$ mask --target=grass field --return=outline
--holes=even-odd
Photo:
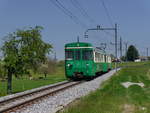
[[[93,92],[87,96],[84,97],[79,100],[73,104],[72,104],[62,112],[67,113],[150,113],[150,63],[144,63],[146,62],[142,63],[131,63],[125,64],[129,66],[130,67],[126,67],[121,70],[110,79],[107,81],[103,83],[102,87],[95,92]],[[127,81],[134,82],[140,82],[144,83],[145,86],[143,88],[137,85],[133,85],[128,88],[126,88],[120,84]]]
[[[44,78],[44,75],[36,74],[38,75],[33,75],[34,79],[30,80],[29,81],[29,77],[25,76],[19,79],[15,79],[17,78],[13,77],[12,85],[13,89],[13,93],[15,93],[23,91],[30,89],[36,88],[42,86],[58,82],[66,80],[66,78],[64,72],[64,68],[60,67],[58,69],[57,67],[57,72],[54,74],[48,75],[46,76],[48,77]],[[2,96],[6,95],[7,83],[7,81],[1,82],[0,80],[0,96]],[[39,79],[39,77],[43,77],[42,79]]]
[[[136,66],[140,66],[148,63],[146,62],[135,62],[137,63],[133,62],[118,62],[117,65],[117,67],[125,67]],[[115,68],[115,63],[113,61],[112,65],[112,68]]]

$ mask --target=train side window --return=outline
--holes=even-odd
[[[104,55],[100,54],[100,62],[103,62],[103,56]]]
[[[103,62],[103,54],[101,54],[101,62]]]
[[[92,60],[93,58],[93,51],[91,50],[83,50],[82,57],[83,60]],[[96,55],[95,56],[96,58]]]
[[[108,63],[110,63],[110,57],[108,55]]]
[[[80,60],[81,55],[80,51],[75,51],[75,60]]]
[[[103,55],[103,62],[105,62],[105,55]]]
[[[108,56],[106,56],[106,62],[108,62]]]
[[[73,60],[73,51],[67,51],[66,50],[65,55],[66,60]]]
[[[98,54],[99,53],[95,52],[95,61],[98,62]]]
[[[104,57],[105,61],[103,62],[107,62],[107,58],[105,54]]]

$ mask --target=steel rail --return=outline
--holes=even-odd
[[[25,100],[18,103],[10,105],[7,106],[9,107],[0,108],[0,113],[11,111],[14,109],[24,105],[27,105],[32,102],[42,99],[47,96],[50,95],[52,95],[56,93],[71,87],[80,83],[81,83],[81,81],[79,82],[70,82],[68,81],[66,82],[55,85],[51,87],[47,87],[47,88],[31,92],[31,93],[26,94],[14,97],[15,98],[10,98],[10,100],[8,99],[0,103],[0,107],[7,105],[5,104],[14,103],[11,101],[19,100],[19,99],[21,100],[23,98],[27,98],[26,100],[24,99]],[[40,93],[41,93],[45,91],[50,89],[52,91],[49,91],[40,95]],[[31,96],[36,95],[32,98],[29,98],[28,100],[28,96],[29,96],[33,95]],[[67,85],[65,86],[62,85]],[[27,97],[25,97],[26,95]],[[64,87],[61,87],[62,86]],[[54,89],[55,88],[57,89]]]
[[[63,82],[58,83],[56,84],[57,85],[53,84],[47,87],[43,88],[38,88],[30,92],[28,92],[18,95],[12,97],[2,100],[0,100],[0,105],[6,103],[4,102],[12,101],[18,98],[19,98],[32,94],[42,91],[52,88],[56,88],[55,87],[69,83],[69,81],[65,81]]]

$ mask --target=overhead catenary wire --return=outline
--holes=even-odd
[[[111,26],[111,27],[115,27],[113,25],[113,22],[110,15],[108,10],[105,4],[104,0],[100,0],[101,4],[102,2],[102,6],[103,6],[106,13],[106,15]]]
[[[69,14],[71,18],[75,20],[77,23],[83,27],[86,27],[86,25],[79,20],[78,17],[77,17],[70,11],[60,2],[58,1],[60,0],[55,0],[65,11]]]
[[[86,25],[79,20],[78,17],[77,17],[69,10],[58,0],[50,0],[50,2],[54,5],[66,15],[77,24],[84,28],[86,28]]]
[[[50,0],[51,2],[52,3],[59,9],[66,15],[70,17],[77,25],[79,23],[73,19],[71,15],[66,12],[62,7],[55,2],[55,0]]]
[[[94,19],[93,19],[89,16],[87,12],[77,0],[70,0],[72,4],[81,14],[81,15],[87,19],[92,23],[94,22]]]

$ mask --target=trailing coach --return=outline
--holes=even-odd
[[[83,42],[77,42],[73,43],[69,43],[65,45],[65,71],[66,77],[71,79],[82,78],[93,78],[98,75],[102,73],[108,72],[112,68],[111,65],[111,59],[110,55],[106,54],[107,53],[103,50],[96,48],[93,47],[92,44]]]

